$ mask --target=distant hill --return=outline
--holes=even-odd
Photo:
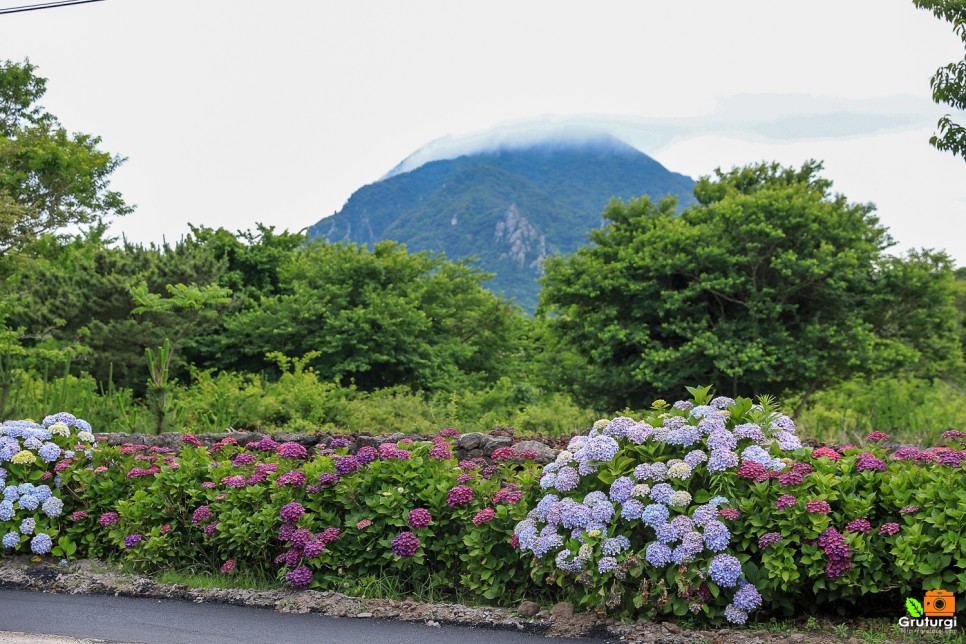
[[[693,181],[689,177],[671,172],[645,154],[606,134],[587,139],[540,142],[429,162],[408,171],[400,171],[406,162],[381,180],[357,190],[340,211],[309,228],[309,235],[335,241],[346,240],[369,245],[388,239],[400,241],[413,251],[426,250],[445,253],[450,259],[477,258],[479,267],[496,276],[486,284],[490,289],[513,299],[530,312],[536,307],[542,258],[555,253],[569,254],[587,242],[586,233],[604,223],[600,215],[611,198],[629,199],[647,195],[657,199],[672,193],[685,205],[692,202]]]

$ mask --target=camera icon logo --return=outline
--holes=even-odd
[[[940,589],[927,591],[925,594],[923,606],[926,617],[953,617],[955,614],[955,596],[951,593]]]

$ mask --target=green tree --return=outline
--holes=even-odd
[[[583,401],[609,409],[647,406],[655,397],[669,397],[690,383],[711,383],[720,393],[803,394],[803,405],[810,392],[858,373],[928,363],[952,366],[944,352],[959,343],[949,322],[956,319],[949,260],[926,253],[902,261],[883,254],[892,242],[869,205],[848,203],[843,196],[830,194],[831,183],[818,175],[822,165],[811,161],[798,170],[765,163],[701,178],[694,190],[698,204],[675,217],[675,200],[612,202],[603,215],[612,223],[591,233],[591,244],[571,256],[547,261],[540,310],[560,343],[582,357],[583,362],[558,375]],[[910,302],[926,309],[921,312],[885,315]],[[924,288],[935,298],[922,297]]]
[[[496,381],[502,376],[516,374],[520,341],[527,321],[520,311],[480,286],[486,275],[463,264],[457,264],[427,253],[407,253],[405,247],[393,242],[380,242],[371,252],[363,246],[315,242],[293,254],[281,274],[285,292],[262,299],[252,307],[229,318],[222,340],[225,356],[243,354],[233,363],[218,366],[255,372],[271,366],[265,355],[271,351],[294,357],[319,353],[310,363],[323,379],[368,390],[395,385],[407,385],[413,388],[450,391]]]
[[[930,79],[934,102],[943,103],[960,110],[966,109],[966,56],[963,59],[940,67]],[[952,23],[954,32],[966,43],[966,4],[961,0],[912,0],[918,8],[930,10],[936,17]],[[930,143],[939,150],[951,152],[966,159],[966,128],[954,122],[948,113],[939,120],[936,133],[930,139]]]
[[[55,231],[67,225],[91,223],[106,215],[124,215],[132,210],[118,193],[109,189],[110,177],[124,159],[98,149],[101,138],[83,133],[69,134],[53,115],[46,112],[38,103],[46,91],[46,79],[36,76],[35,67],[28,62],[18,63],[7,61],[0,64],[0,255],[19,249],[41,234]]]

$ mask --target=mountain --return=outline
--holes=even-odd
[[[345,240],[371,245],[385,238],[400,241],[413,251],[427,250],[445,253],[449,259],[477,258],[479,267],[496,276],[485,284],[494,292],[503,293],[531,312],[536,307],[542,258],[555,253],[569,254],[587,242],[587,232],[604,224],[601,214],[611,198],[629,199],[645,195],[658,199],[669,194],[677,195],[684,206],[692,202],[693,181],[686,176],[671,172],[647,155],[607,134],[576,140],[546,140],[431,161],[405,171],[406,160],[384,178],[355,192],[340,211],[308,228],[310,237],[323,237],[331,241]]]

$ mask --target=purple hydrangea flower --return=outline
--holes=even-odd
[[[608,556],[604,556],[598,563],[598,571],[602,574],[613,571],[617,566],[617,561],[614,557]]]
[[[300,566],[287,572],[285,576],[286,580],[293,588],[302,589],[308,588],[312,581],[313,574],[311,570],[304,566]]]
[[[699,450],[693,450],[684,457],[684,462],[688,464],[692,469],[697,467],[701,463],[705,462],[708,458],[706,452]]]
[[[621,518],[629,520],[635,520],[640,519],[646,510],[643,504],[636,499],[630,499],[622,504],[621,513]],[[659,523],[664,521],[658,521]]]
[[[280,517],[287,523],[296,523],[303,515],[305,511],[304,507],[299,502],[290,502],[282,507],[280,510]]]
[[[614,481],[610,487],[610,499],[617,503],[622,503],[631,498],[634,485],[634,481],[628,477],[622,476]]]
[[[784,541],[784,537],[778,532],[769,532],[762,535],[759,539],[758,543],[759,549],[764,550],[770,546]]]
[[[396,536],[392,541],[391,546],[392,551],[399,557],[409,557],[415,554],[420,545],[420,541],[416,535],[411,532],[405,531]]]
[[[735,606],[734,604],[729,604],[725,609],[724,613],[725,617],[730,623],[737,624],[746,624],[748,617],[748,613]]]
[[[421,508],[415,508],[409,512],[407,519],[409,526],[415,529],[423,528],[429,526],[432,522],[432,517],[428,510]]]
[[[567,492],[576,488],[580,480],[580,476],[575,468],[567,466],[562,468],[557,472],[554,483],[554,487],[561,492]]]
[[[126,548],[130,549],[136,547],[141,541],[143,537],[139,534],[131,534],[126,537],[124,543]]]
[[[736,452],[726,449],[713,449],[708,462],[708,470],[712,472],[724,471],[731,468],[738,467],[739,462],[739,458]]]
[[[665,483],[659,483],[652,487],[649,495],[651,499],[659,503],[666,504],[670,503],[670,498],[674,491],[673,487],[669,484]]]

